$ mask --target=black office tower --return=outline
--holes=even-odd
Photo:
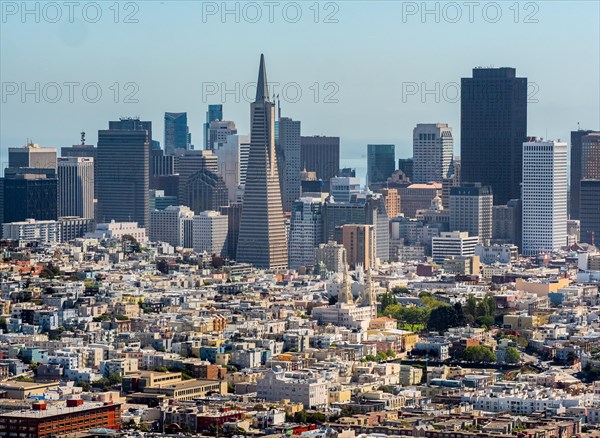
[[[600,180],[590,180],[580,180],[580,227],[581,241],[587,243],[597,246],[600,242]]]
[[[97,166],[97,174],[95,180],[97,186],[98,208],[97,222],[103,222],[113,220],[126,222],[135,220],[141,228],[149,225],[149,173],[151,133],[151,123],[130,118],[109,122],[109,129],[98,131]]]
[[[331,178],[339,175],[340,151],[340,137],[315,136],[301,136],[301,170],[316,172],[317,179],[322,179],[325,185],[324,190],[328,192]]]
[[[517,78],[515,68],[474,68],[472,78],[461,78],[461,180],[467,182],[478,182],[492,187],[495,205],[504,205],[511,199],[521,199],[520,186],[522,179],[522,149],[527,136],[527,78]]]
[[[570,170],[569,211],[569,219],[580,219],[580,183],[583,178],[582,173],[582,138],[587,135],[595,132],[591,130],[578,130],[576,131],[571,131],[570,162]]]
[[[23,221],[27,219],[46,220],[56,220],[58,217],[58,191],[57,193],[58,182],[57,178],[53,177],[48,178],[44,176],[35,174],[25,174],[10,178],[4,178],[4,223]]]

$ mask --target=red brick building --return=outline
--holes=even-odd
[[[14,411],[4,414],[0,414],[0,436],[4,437],[35,438],[40,438],[70,434],[77,432],[84,432],[94,428],[103,428],[119,430],[121,426],[121,405],[112,403],[85,403],[81,400],[68,400],[66,404],[48,406],[43,402],[35,403],[32,410],[26,411]]]

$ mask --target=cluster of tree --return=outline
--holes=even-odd
[[[479,301],[472,295],[470,295],[464,308],[460,303],[451,306],[441,301],[427,292],[422,292],[419,296],[422,306],[405,306],[398,304],[395,294],[389,291],[381,295],[381,309],[383,315],[395,318],[399,324],[408,326],[412,331],[427,327],[427,329],[434,331],[444,331],[451,327],[457,327],[467,325],[489,327],[495,323],[496,305],[494,299],[488,296]]]
[[[507,347],[505,352],[504,361],[507,363],[517,363],[521,360],[521,356],[519,352],[516,348],[512,347]]]
[[[427,324],[427,328],[432,331],[442,332],[447,330],[452,327],[459,327],[465,325],[465,317],[461,303],[456,303],[454,306],[444,305],[438,307],[432,310]]]
[[[122,237],[122,241],[123,251],[126,253],[138,253],[142,251],[142,249],[140,243],[131,235],[127,234]]]
[[[187,372],[187,371],[180,368],[177,368],[173,367],[169,368],[162,366],[158,366],[153,368],[153,371],[162,372],[177,372],[181,373],[182,380],[190,380],[194,378]]]
[[[323,423],[327,421],[328,419],[327,415],[321,412],[307,412],[304,410],[297,412],[293,415],[286,415],[287,421],[306,424]]]
[[[495,324],[496,306],[495,300],[491,296],[487,296],[479,301],[472,295],[469,295],[466,303],[464,309],[465,318],[467,323],[474,326],[482,326],[489,327]]]
[[[42,278],[52,279],[58,276],[62,275],[62,273],[59,268],[52,263],[51,262],[43,268],[39,275]]]
[[[496,356],[492,350],[486,346],[480,345],[478,346],[472,346],[468,347],[463,351],[462,355],[462,359],[467,361],[476,362],[496,362]]]
[[[101,389],[105,391],[109,391],[113,389],[113,387],[122,383],[122,376],[118,374],[110,374],[108,378],[102,378],[94,381],[91,385],[92,387]]]
[[[385,360],[394,358],[397,354],[392,350],[390,349],[385,352],[379,352],[375,355],[367,355],[361,360],[364,361],[377,361],[377,362]]]
[[[397,320],[402,325],[408,325],[411,330],[416,330],[417,326],[425,326],[430,316],[430,309],[426,307],[408,306],[404,306],[397,304],[388,305],[383,314],[389,316]]]

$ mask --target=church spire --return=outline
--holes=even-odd
[[[264,54],[261,54],[257,84],[256,98],[255,102],[269,101],[268,86],[267,82],[266,69],[264,57]]]
[[[361,304],[363,306],[367,306],[371,308],[371,318],[377,318],[377,298],[375,289],[372,280],[372,273],[370,268],[367,269],[364,281],[363,294],[362,293]]]
[[[354,302],[352,293],[351,288],[351,279],[348,267],[348,265],[346,265],[345,269],[342,275],[343,275],[342,283],[340,287],[338,298],[338,303],[343,304],[351,304]]]

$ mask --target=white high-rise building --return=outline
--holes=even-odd
[[[34,219],[28,219],[24,221],[8,223],[3,224],[3,231],[2,235],[3,239],[31,241],[35,241],[43,243],[61,242],[61,226],[58,221],[50,220],[45,220],[37,221]]]
[[[346,202],[350,202],[352,195],[360,193],[360,179],[357,177],[334,177],[330,179],[330,194],[333,198],[336,203]]]
[[[452,128],[444,123],[439,123],[435,124],[417,124],[413,131],[413,183],[442,182],[444,178],[448,177],[453,156],[453,145]]]
[[[432,258],[437,263],[441,263],[447,258],[453,256],[457,257],[462,256],[468,257],[475,255],[475,248],[479,242],[478,236],[469,236],[468,232],[453,231],[451,232],[442,232],[440,236],[434,237],[432,239]]]
[[[290,269],[297,269],[301,266],[315,266],[315,249],[319,244],[322,238],[321,215],[323,200],[319,198],[303,197],[293,203],[291,214],[289,237],[289,248],[288,252]]]
[[[230,135],[238,134],[234,121],[221,121],[217,120],[211,122],[209,126],[208,132],[209,138],[209,149],[213,150],[217,149],[225,143]]]
[[[319,264],[323,263],[324,267],[329,271],[338,273],[343,272],[346,268],[347,261],[346,260],[346,250],[343,245],[334,241],[320,244],[315,250],[315,263]]]
[[[150,240],[154,242],[164,242],[176,247],[180,246],[191,249],[192,245],[191,221],[194,216],[194,212],[186,206],[169,206],[163,210],[155,210],[151,212],[149,236]]]
[[[522,223],[522,240],[523,244],[522,253],[526,255],[534,255],[541,252],[551,252],[567,244],[567,143],[552,141],[532,141],[523,143]]]
[[[479,183],[466,183],[461,186],[451,188],[450,193],[450,220],[449,227],[451,231],[466,231],[472,236],[478,236],[481,243],[484,243],[492,238],[492,218],[493,196],[490,186],[483,186]]]
[[[216,211],[204,211],[195,216],[193,220],[193,249],[197,252],[207,252],[210,254],[224,255],[226,252],[226,240],[228,232],[228,217]]]
[[[58,162],[58,216],[75,216],[83,218],[94,218],[94,159],[87,157],[59,157]]]
[[[239,194],[239,187],[245,183],[245,175],[247,167],[250,139],[248,135],[243,135],[236,134],[229,135],[224,143],[217,144],[214,151],[218,158],[218,164],[219,172],[224,180],[228,190],[228,198],[230,202],[236,202]]]

